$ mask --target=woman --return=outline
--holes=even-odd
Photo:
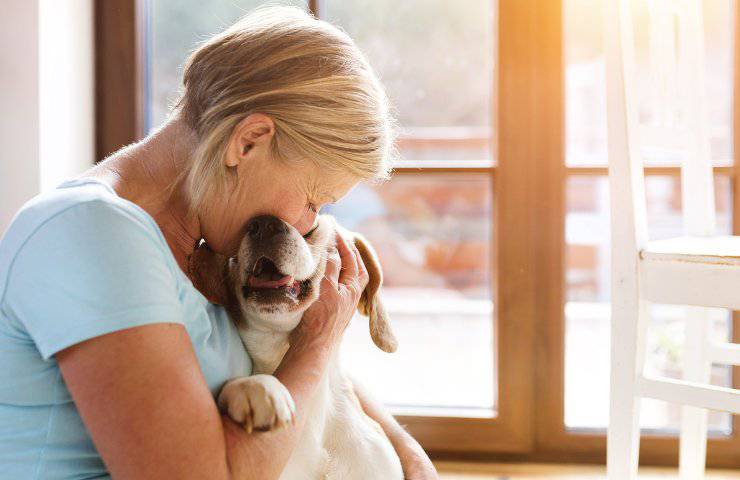
[[[322,205],[342,198],[359,181],[386,177],[393,143],[393,125],[383,90],[360,51],[343,32],[292,7],[259,8],[199,47],[186,62],[182,95],[165,125],[142,141],[120,150],[84,174],[32,199],[20,210],[0,243],[0,376],[0,478],[210,478],[278,478],[305,424],[305,412],[332,349],[336,348],[368,279],[355,248],[337,239],[342,268],[329,267],[319,301],[307,312],[276,375],[291,393],[297,406],[296,426],[276,432],[249,434],[218,412],[213,396],[227,379],[248,374],[252,366],[224,309],[207,302],[186,276],[189,256],[202,238],[217,252],[234,255],[246,220],[260,213],[274,213],[304,234],[310,230]],[[381,424],[396,448],[408,478],[436,478],[435,470],[418,444],[375,402],[359,391],[364,410]]]

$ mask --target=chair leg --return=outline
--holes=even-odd
[[[705,409],[687,406],[682,406],[681,413],[680,450],[679,473],[680,480],[698,480],[704,478],[706,458],[707,426],[707,413]],[[686,324],[686,337],[684,355],[683,375],[685,380],[703,383],[710,383],[711,365],[708,357],[709,333],[711,322],[708,309],[700,307],[687,307]]]
[[[640,436],[639,420],[640,416],[640,399],[637,395],[637,379],[642,373],[645,345],[645,331],[647,323],[647,309],[644,301],[630,302],[621,302],[613,298],[612,302],[611,337],[611,376],[610,409],[607,446],[607,468],[609,480],[635,480],[637,476]],[[625,308],[625,304],[633,303],[634,308]]]

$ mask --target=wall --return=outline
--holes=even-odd
[[[94,124],[93,33],[92,0],[5,0],[0,18],[0,84],[0,103],[3,107],[0,117],[0,233],[4,232],[18,208],[26,201],[41,191],[52,188],[64,179],[84,171],[94,163]]]
[[[0,117],[0,233],[4,231],[18,207],[40,190],[39,116],[38,4],[25,0],[7,0],[3,6],[4,15],[0,15],[0,64],[0,103],[3,107]]]
[[[40,0],[39,22],[40,26],[39,48],[40,66],[40,127],[41,191],[53,188],[64,179],[78,174],[94,163],[94,86],[93,15],[92,0]]]

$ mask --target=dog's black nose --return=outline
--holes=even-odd
[[[281,234],[287,234],[288,230],[287,226],[283,221],[276,217],[271,215],[261,215],[250,220],[247,224],[246,228],[247,234],[254,240],[267,240]]]

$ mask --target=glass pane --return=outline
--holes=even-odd
[[[399,145],[403,160],[449,162],[459,165],[463,162],[491,162],[494,150],[492,129],[495,40],[495,2],[491,0],[472,0],[463,4],[441,0],[409,0],[402,2],[390,0],[325,0],[320,3],[321,16],[345,29],[366,54],[387,89],[390,98],[396,109],[404,133]]]
[[[607,165],[604,57],[603,52],[603,0],[564,0],[564,28],[566,115],[566,163],[570,166]],[[732,165],[732,136],[733,34],[732,23],[734,16],[731,0],[703,0],[705,42],[707,102],[711,137],[711,154],[714,165]],[[655,100],[656,88],[649,61],[647,26],[648,13],[645,0],[632,2],[634,18],[636,57],[637,92],[640,99],[640,116],[643,123],[652,123],[656,116],[649,106],[650,100]],[[646,142],[642,149],[646,164],[653,165],[679,164],[681,160],[679,152],[656,147]]]
[[[566,254],[566,320],[565,425],[570,428],[605,428],[608,421],[609,367],[610,263],[609,194],[607,177],[573,176],[567,181]],[[680,378],[684,336],[685,307],[672,305],[651,305],[646,366],[649,375]],[[682,230],[680,183],[678,177],[651,176],[646,179],[650,239],[659,239],[680,235]],[[640,424],[645,428],[663,430],[678,430],[680,409],[679,405],[644,399]],[[731,182],[728,176],[717,176],[715,180],[718,233],[729,234],[731,230]],[[718,342],[729,340],[731,326],[729,311],[721,309],[711,309],[714,327],[712,334]],[[731,415],[710,411],[709,423],[711,430],[727,433],[731,430]],[[714,365],[711,380],[714,385],[731,386],[730,368]]]
[[[491,286],[492,254],[492,192],[490,176],[482,175],[450,174],[400,175],[380,186],[359,185],[346,197],[325,212],[333,214],[346,228],[364,234],[377,251],[382,264],[384,277],[383,298],[399,343],[398,352],[389,355],[375,348],[370,341],[366,318],[356,316],[345,335],[343,349],[343,363],[386,402],[418,411],[418,407],[479,409],[481,415],[490,414],[494,406],[493,331]]]
[[[170,106],[176,99],[182,76],[182,66],[190,51],[201,41],[229,26],[250,10],[264,3],[271,3],[264,0],[148,0],[150,17],[147,54],[149,71],[148,83],[147,124],[147,131],[151,131],[165,120]],[[307,8],[307,0],[283,0],[281,4],[288,4]]]

